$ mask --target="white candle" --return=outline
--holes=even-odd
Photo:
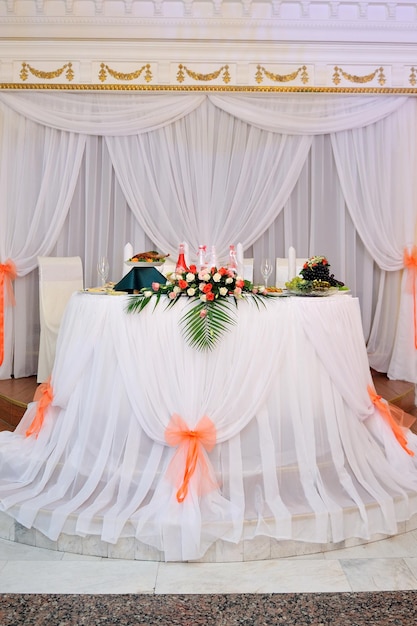
[[[123,260],[122,275],[124,276],[129,272],[131,268],[124,263],[133,257],[133,247],[131,243],[129,242],[124,246],[123,253]]]
[[[236,247],[236,251],[238,275],[242,277],[244,276],[244,254],[243,247],[242,243],[239,242]]]
[[[295,248],[291,246],[289,249],[288,254],[288,281],[291,281],[296,275],[296,253]]]

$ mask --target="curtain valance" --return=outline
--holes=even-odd
[[[407,97],[396,97],[314,94],[272,94],[228,94],[222,95],[166,94],[60,93],[30,93],[0,93],[0,102],[18,113],[35,122],[61,130],[86,134],[112,136],[131,135],[154,130],[175,122],[196,109],[207,99],[217,107],[247,123],[268,131],[284,134],[309,135],[337,132],[353,128],[360,128],[376,122],[395,112],[407,101]]]

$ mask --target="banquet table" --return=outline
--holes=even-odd
[[[41,401],[31,403],[15,432],[0,434],[0,507],[26,528],[36,528],[53,541],[63,533],[84,536],[94,535],[113,545],[122,537],[132,537],[160,551],[164,560],[192,560],[201,558],[216,540],[237,544],[260,536],[324,544],[354,537],[368,539],[377,533],[396,534],[399,524],[417,512],[417,458],[403,448],[368,393],[372,384],[357,299],[345,294],[326,297],[271,297],[258,307],[251,296],[232,306],[234,324],[211,352],[194,349],[185,343],[180,319],[191,302],[185,297],[167,310],[163,302],[136,313],[127,313],[128,295],[111,296],[76,292],[72,296],[62,321],[50,386],[52,397],[38,435],[25,436]],[[167,432],[179,415],[191,433],[198,432],[203,418],[214,427],[214,446],[201,450],[184,499],[178,499],[189,447],[168,445]],[[409,452],[417,451],[416,436],[406,431]]]

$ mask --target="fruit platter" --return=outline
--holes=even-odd
[[[138,253],[134,255],[129,259],[125,261],[127,265],[135,267],[157,267],[163,265],[170,254],[160,254],[152,249],[151,251],[147,251]]]
[[[299,275],[295,277],[284,285],[289,293],[297,296],[316,297],[320,297],[332,295],[339,292],[346,293],[350,291],[343,283],[335,278],[333,274],[330,274],[330,265],[325,256],[314,256],[306,261]]]

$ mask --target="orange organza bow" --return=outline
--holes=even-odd
[[[414,452],[410,450],[407,446],[407,440],[401,427],[393,417],[392,412],[393,407],[390,408],[387,402],[384,401],[381,396],[376,393],[369,385],[368,388],[368,393],[373,403],[387,422],[391,428],[396,438],[405,451],[411,456],[414,456]]]
[[[197,425],[195,430],[190,430],[179,414],[173,414],[165,432],[165,439],[168,444],[173,447],[178,447],[175,457],[182,451],[186,451],[185,468],[180,470],[182,474],[182,480],[181,485],[178,490],[176,496],[179,503],[183,502],[187,495],[189,482],[198,465],[201,473],[200,490],[204,484],[204,491],[213,490],[216,486],[210,476],[210,472],[204,452],[204,450],[211,451],[216,443],[216,430],[214,424],[207,416],[203,416]],[[178,477],[174,469],[175,465],[171,463],[167,473],[178,483]]]
[[[414,340],[416,350],[417,348],[417,295],[416,291],[417,271],[417,246],[413,245],[411,252],[405,247],[404,254],[404,267],[408,269],[409,273],[406,287],[408,292],[413,293],[413,307],[414,329]]]
[[[4,358],[4,319],[5,291],[6,291],[9,303],[14,306],[15,302],[12,285],[12,281],[16,278],[17,274],[15,264],[9,258],[4,264],[0,264],[0,366],[3,362]]]
[[[38,402],[35,417],[26,432],[26,438],[34,434],[38,436],[43,424],[45,412],[47,408],[51,403],[53,399],[53,391],[50,382],[50,378],[44,383],[40,384],[37,389],[34,396],[34,402]]]

